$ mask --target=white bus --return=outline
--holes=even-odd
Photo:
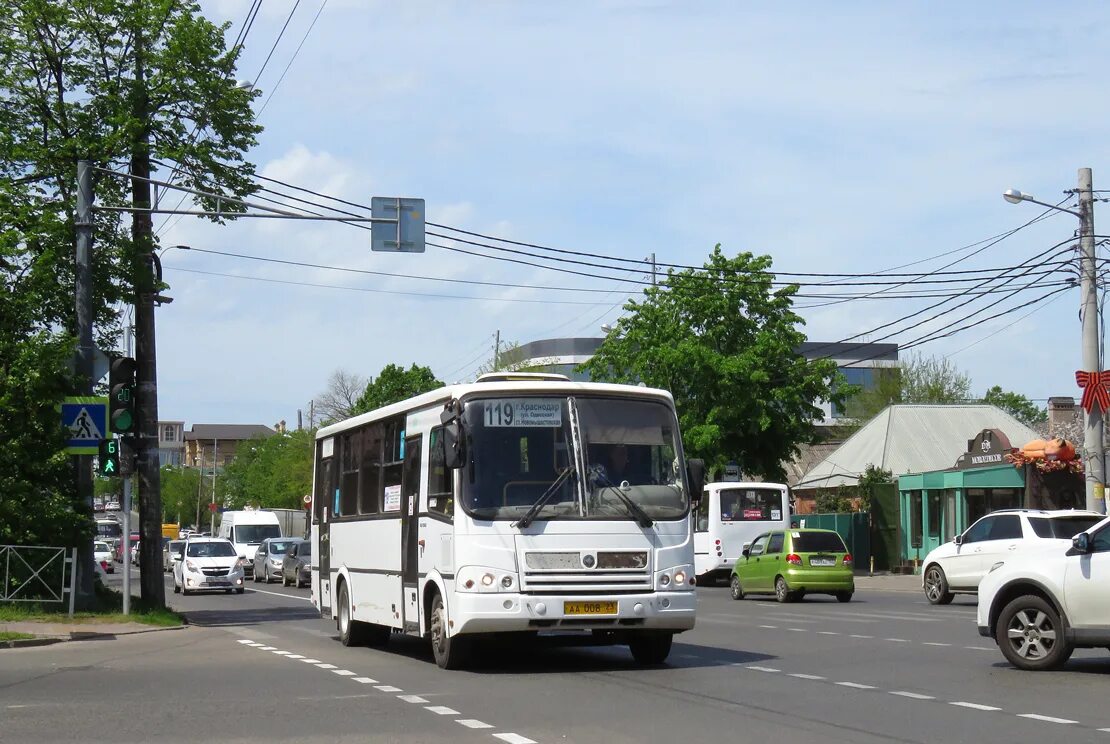
[[[746,482],[717,482],[706,485],[703,497],[697,506],[695,520],[695,568],[697,580],[705,585],[727,578],[744,548],[756,537],[766,531],[788,529],[790,517],[789,487],[783,484]]]
[[[450,386],[320,429],[317,435],[312,517],[312,601],[324,617],[334,618],[343,644],[384,644],[394,631],[430,639],[438,666],[458,669],[478,637],[503,632],[590,631],[603,642],[626,643],[640,663],[661,663],[669,653],[673,635],[695,626],[690,493],[701,494],[704,469],[700,460],[686,464],[672,398],[666,391],[630,386],[569,382],[564,376],[515,374],[482,376],[476,383]]]

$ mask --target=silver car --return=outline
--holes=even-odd
[[[185,544],[185,540],[170,540],[163,545],[163,567],[165,572],[172,572],[174,562],[179,556]]]
[[[284,556],[291,545],[299,540],[292,538],[268,538],[263,540],[256,552],[253,565],[253,578],[256,583],[263,581],[268,584],[282,579],[282,565]]]

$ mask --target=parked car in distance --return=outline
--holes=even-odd
[[[310,570],[311,542],[307,540],[297,540],[290,546],[283,559],[281,571],[283,587],[293,584],[298,588],[309,585],[311,578]]]
[[[179,556],[185,544],[185,540],[171,540],[164,545],[163,552],[163,567],[165,572],[171,572],[174,566],[175,556]]]
[[[215,590],[234,591],[241,594],[245,591],[244,583],[243,560],[239,558],[236,548],[229,540],[218,538],[199,538],[187,540],[179,554],[180,560],[174,561],[173,574],[173,587],[174,593],[190,594],[197,591]]]
[[[1088,529],[1104,517],[1099,513],[1080,510],[1053,510],[1007,509],[989,513],[978,520],[959,536],[929,552],[922,564],[922,588],[930,604],[949,604],[956,593],[976,593],[982,579],[994,564],[1036,545],[1048,546],[1054,543],[1066,547],[1073,536]]]
[[[791,602],[810,593],[832,594],[841,602],[849,602],[854,592],[854,579],[852,558],[839,534],[831,530],[804,528],[766,532],[756,537],[734,565],[730,581],[732,599],[740,600],[749,594],[774,594],[779,602]]]
[[[1018,669],[1037,671],[1054,669],[1063,665],[1076,648],[1110,647],[1110,536],[1110,519],[1104,519],[1093,527],[1074,536],[1069,544],[1050,543],[995,562],[980,584],[977,623],[980,635],[993,638],[1006,659]]]
[[[112,500],[114,501],[108,501],[105,506],[105,510],[110,511],[121,511],[121,506],[120,502]]]
[[[113,553],[112,548],[107,542],[99,541],[94,541],[94,559],[96,563],[101,564],[107,573],[114,573]]]
[[[294,538],[266,538],[259,545],[253,560],[253,579],[256,583],[263,581],[268,584],[273,580],[280,580],[282,576],[282,562],[288,549],[298,540]]]

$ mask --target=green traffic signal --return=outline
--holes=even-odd
[[[109,372],[109,418],[112,431],[124,435],[130,435],[134,433],[135,425],[135,403],[136,363],[134,359],[127,357],[119,357],[112,361]]]
[[[120,448],[119,441],[114,439],[102,439],[99,444],[99,455],[98,459],[99,467],[99,475],[109,477],[119,476],[121,467],[120,456]]]

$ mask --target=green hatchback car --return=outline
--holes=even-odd
[[[813,529],[791,529],[764,533],[755,538],[734,565],[730,585],[732,599],[739,600],[750,594],[774,594],[779,602],[792,602],[808,593],[832,594],[841,602],[849,602],[854,592],[854,580],[852,558],[839,534],[833,530]]]

